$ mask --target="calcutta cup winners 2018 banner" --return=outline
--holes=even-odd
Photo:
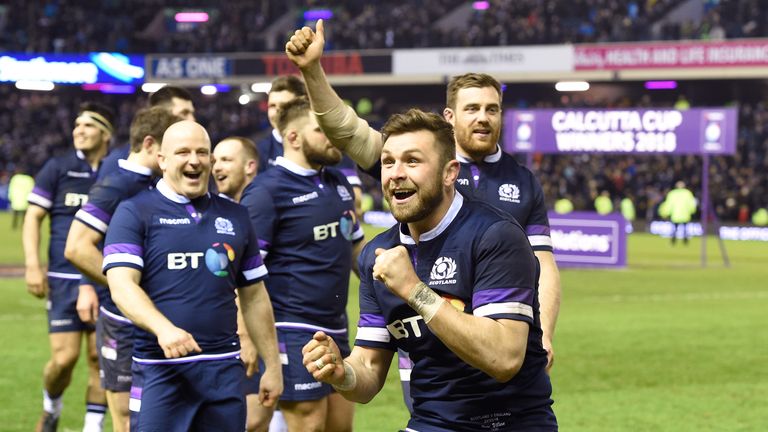
[[[686,110],[664,109],[564,109],[532,110],[511,110],[505,112],[504,148],[511,152],[567,153],[688,154],[732,154],[735,150],[737,130],[737,117],[736,108],[696,108]]]

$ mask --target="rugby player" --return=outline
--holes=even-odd
[[[334,335],[343,353],[349,353],[346,308],[350,272],[363,245],[363,232],[355,213],[353,188],[342,172],[332,167],[342,159],[342,153],[330,144],[316,122],[306,98],[296,98],[283,105],[278,118],[278,127],[283,138],[284,156],[278,156],[274,167],[261,174],[245,189],[241,203],[248,208],[253,226],[260,241],[270,275],[266,285],[272,299],[283,363],[284,392],[279,405],[290,431],[348,431],[352,429],[353,405],[332,390],[331,386],[317,383],[303,366],[301,350],[307,339],[318,330]],[[263,430],[271,414],[263,409],[252,425],[252,430]],[[251,386],[251,393],[259,388]]]
[[[98,168],[107,151],[114,129],[114,114],[108,107],[93,103],[84,103],[80,107],[73,129],[74,150],[63,156],[54,158],[47,162],[35,178],[35,186],[28,198],[30,205],[25,216],[22,236],[26,269],[25,275],[28,291],[34,296],[47,299],[49,338],[51,357],[44,367],[43,413],[35,430],[55,431],[62,408],[62,396],[71,381],[72,373],[81,351],[81,341],[85,335],[87,343],[89,377],[86,392],[87,410],[84,431],[100,430],[106,408],[105,392],[99,387],[99,371],[93,326],[79,318],[76,308],[81,276],[73,265],[66,260],[64,252],[67,234],[75,213],[87,202],[89,188],[95,183]],[[44,218],[50,215],[50,242],[48,252],[48,268],[46,274],[40,263],[40,232]]]
[[[551,405],[551,383],[545,369],[548,360],[542,346],[537,291],[538,263],[521,226],[512,218],[483,202],[466,198],[454,186],[461,170],[455,151],[452,125],[439,116],[414,109],[391,117],[382,130],[384,137],[381,159],[382,191],[398,224],[370,241],[360,256],[360,317],[354,350],[346,357],[335,342],[335,336],[318,331],[303,349],[305,368],[319,381],[333,385],[346,399],[367,404],[383,387],[395,350],[408,351],[414,363],[411,379],[413,410],[406,431],[557,431],[557,424]]]
[[[282,380],[271,303],[262,281],[267,273],[259,252],[259,246],[245,209],[229,200],[209,193],[208,186],[211,167],[210,140],[203,126],[190,121],[181,121],[168,128],[163,137],[159,154],[159,165],[164,175],[154,190],[143,192],[120,204],[107,230],[103,262],[113,299],[125,316],[140,328],[134,333],[133,380],[131,391],[131,429],[172,431],[211,430],[241,432],[245,429],[246,409],[242,387],[245,371],[240,355],[237,327],[236,287],[248,331],[265,365],[260,383],[259,400],[266,407],[274,406],[282,391]]]

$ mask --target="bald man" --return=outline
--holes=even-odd
[[[208,193],[208,181],[211,170],[211,143],[205,128],[192,121],[181,121],[168,128],[163,137],[158,159],[163,175],[156,188],[139,194],[119,205],[107,232],[103,264],[113,299],[125,316],[138,326],[134,343],[133,386],[131,390],[131,430],[159,430],[168,431],[213,430],[241,432],[245,429],[245,399],[241,388],[245,375],[237,332],[236,288],[248,332],[265,365],[259,400],[266,406],[273,406],[282,392],[282,378],[271,304],[262,280],[268,275],[246,210],[230,200]]]

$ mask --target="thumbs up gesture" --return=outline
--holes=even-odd
[[[288,57],[300,70],[319,62],[323,52],[325,41],[323,19],[317,21],[316,32],[307,26],[297,30],[286,44],[285,51]]]

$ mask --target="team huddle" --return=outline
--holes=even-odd
[[[541,186],[531,173],[499,148],[502,90],[490,75],[470,73],[452,78],[443,116],[414,109],[391,116],[380,132],[371,128],[337,97],[320,66],[325,38],[322,20],[315,31],[304,26],[286,43],[286,54],[300,69],[302,77],[278,77],[269,93],[270,136],[258,145],[244,137],[228,137],[213,146],[205,129],[195,121],[190,93],[169,85],[150,96],[150,107],[137,111],[130,128],[130,145],[106,152],[114,131],[112,110],[97,104],[82,104],[73,132],[75,152],[49,161],[37,175],[23,231],[28,291],[47,299],[51,357],[44,370],[43,412],[36,430],[55,431],[83,337],[88,344],[89,375],[84,431],[100,431],[108,407],[115,431],[352,431],[355,402],[367,403],[382,389],[392,360],[397,352],[405,402],[411,414],[405,431],[557,431],[548,372],[554,361],[552,340],[560,302],[560,285]],[[360,182],[354,164],[381,180],[382,192],[398,224],[366,243],[359,216]],[[351,271],[360,277],[360,314],[355,341],[350,347],[346,309]],[[47,274],[39,262],[40,233],[45,216],[51,220]]]

